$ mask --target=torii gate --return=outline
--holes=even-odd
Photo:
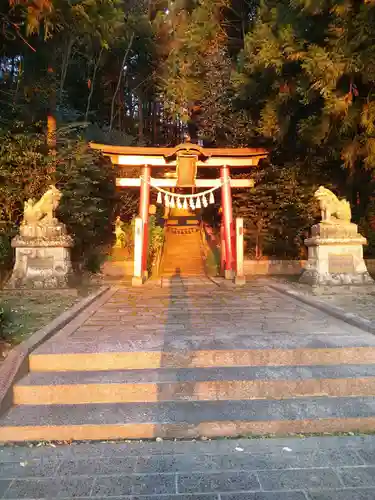
[[[141,174],[139,178],[117,177],[116,184],[119,188],[134,187],[140,187],[139,228],[139,250],[136,255],[139,265],[135,275],[142,283],[147,277],[148,240],[148,228],[150,197],[150,187],[164,193],[166,206],[172,206],[175,198],[200,200],[205,193],[211,193],[217,189],[221,189],[222,211],[225,246],[225,275],[228,279],[234,276],[234,246],[233,242],[234,230],[231,188],[249,188],[255,186],[252,179],[230,179],[230,168],[245,168],[257,166],[260,160],[268,156],[268,151],[260,148],[203,148],[195,144],[188,143],[182,144],[174,148],[162,147],[125,147],[91,143],[90,148],[101,151],[105,156],[110,157],[113,165],[121,169],[141,167]],[[198,168],[220,169],[220,177],[209,179],[196,178]],[[152,169],[159,170],[176,168],[176,178],[151,178]],[[193,195],[176,195],[164,190],[177,187],[203,189],[203,193],[198,191]]]

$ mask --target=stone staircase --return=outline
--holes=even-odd
[[[84,314],[29,356],[30,373],[14,386],[13,407],[0,420],[0,442],[49,440],[53,441],[88,440],[217,437],[224,436],[361,431],[375,431],[375,337],[323,314],[321,320],[317,321],[318,312],[307,306],[254,286],[250,292],[243,289],[235,293],[207,283],[207,287],[191,290],[185,283],[172,294],[166,289],[114,290],[91,317]],[[259,308],[268,301],[268,315],[278,319],[275,324],[268,320],[260,325]],[[306,323],[305,331],[299,334],[299,323]],[[138,321],[134,322],[132,312],[137,311]],[[295,318],[294,325],[287,319],[289,314]],[[200,326],[207,323],[211,317],[211,328]]]
[[[200,231],[196,228],[189,228],[189,232],[185,227],[180,231],[176,228],[168,228],[165,241],[163,258],[162,275],[166,277],[178,274],[185,276],[197,276],[205,274],[204,264],[201,243],[201,238]]]

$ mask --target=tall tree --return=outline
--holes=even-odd
[[[303,0],[289,1],[262,0],[254,28],[248,33],[240,60],[239,91],[242,106],[247,106],[256,125],[258,135],[268,139],[270,144],[281,144],[295,153],[296,147],[304,151],[312,148],[315,154],[319,148],[324,148],[324,153],[336,161],[342,158],[347,166],[352,167],[356,161],[364,161],[366,166],[375,166],[373,143],[375,110],[374,95],[374,65],[375,8],[373,4],[365,1]]]

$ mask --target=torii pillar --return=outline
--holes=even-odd
[[[232,240],[233,231],[234,229],[233,222],[232,198],[229,171],[229,167],[226,165],[221,167],[221,180],[222,186],[221,190],[222,196],[222,206],[223,214],[222,212],[224,230],[225,250],[225,279],[234,279],[234,257],[233,259],[234,252]]]
[[[150,191],[151,167],[145,164],[142,169],[142,175],[140,193],[140,217],[142,220],[142,260],[141,258],[142,266],[142,277],[147,280],[148,277],[148,272],[147,268],[148,262],[149,226],[148,228],[149,218]]]

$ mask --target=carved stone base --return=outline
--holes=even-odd
[[[300,282],[313,286],[333,286],[354,285],[352,286],[371,285],[375,283],[368,272],[355,274],[341,273],[334,274],[332,273],[320,273],[316,270],[304,270],[302,276],[301,274]]]
[[[312,237],[304,241],[308,248],[308,260],[305,269],[300,278],[300,282],[314,286],[327,285],[331,286],[350,285],[364,285],[373,284],[373,281],[367,270],[363,257],[363,245],[367,243],[366,239],[359,234],[355,224],[332,224],[322,223],[312,227]]]
[[[45,223],[40,223],[34,226],[21,226],[20,231],[20,235],[15,237],[12,241],[12,245],[15,249],[15,264],[11,277],[5,288],[64,288],[68,286],[68,282],[72,272],[72,268],[70,254],[70,249],[73,245],[73,241],[66,233],[65,226],[55,220]]]

